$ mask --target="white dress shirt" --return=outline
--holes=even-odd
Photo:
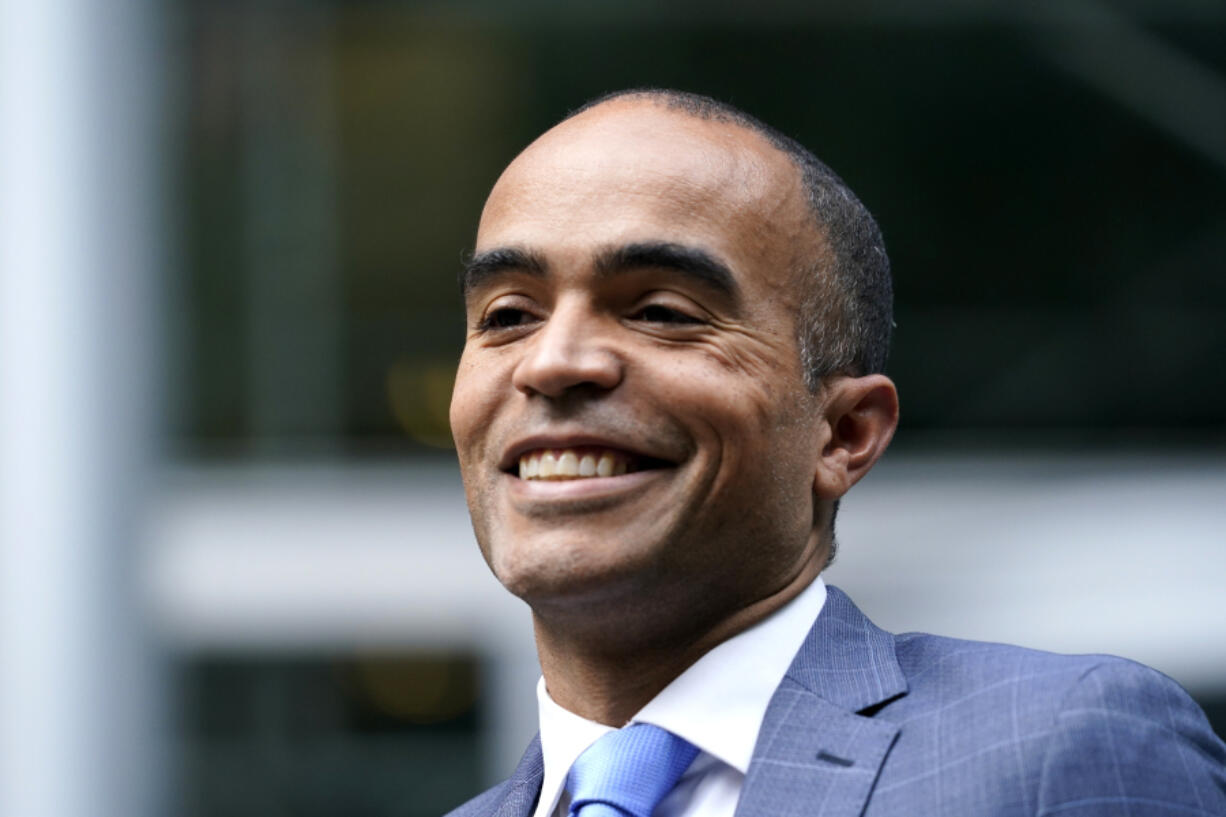
[[[684,738],[701,750],[672,792],[658,805],[652,817],[732,817],[769,701],[827,599],[825,586],[820,576],[794,599],[762,621],[713,648],[648,702],[630,721],[654,724]],[[580,753],[612,728],[586,719],[559,706],[548,694],[543,677],[537,687],[541,746],[544,764],[543,788],[533,817],[566,817],[570,796],[564,789],[567,774]]]

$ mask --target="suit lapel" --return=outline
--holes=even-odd
[[[539,734],[530,743],[515,770],[507,782],[504,796],[501,801],[495,802],[489,814],[493,817],[530,817],[536,805],[543,781],[544,769]]]
[[[829,817],[860,815],[899,730],[896,725],[874,719],[865,711],[906,692],[907,685],[894,653],[893,637],[873,625],[841,591],[831,585],[822,611],[768,706],[737,808],[735,817],[780,817],[825,815]]]

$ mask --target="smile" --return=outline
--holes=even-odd
[[[661,479],[675,472],[676,464],[623,449],[589,442],[569,446],[553,444],[525,450],[502,471],[509,482],[510,495],[519,512],[529,516],[543,514],[552,516],[561,513],[588,513],[609,508],[641,494]]]
[[[621,476],[635,469],[635,458],[623,451],[602,448],[584,447],[585,448],[539,449],[527,452],[519,457],[518,474],[522,480],[574,480],[600,477]]]

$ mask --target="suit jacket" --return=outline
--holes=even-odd
[[[921,634],[892,635],[874,626],[839,589],[830,586],[824,607],[768,706],[736,810],[736,817],[851,817],[858,815],[989,817],[1008,815],[1215,817],[1226,815],[1226,747],[1213,733],[1200,709],[1174,681],[1142,665],[1109,656],[1063,656],[1005,645],[964,641]],[[530,817],[542,784],[543,768],[539,740],[533,739],[511,778],[453,811],[449,817]]]

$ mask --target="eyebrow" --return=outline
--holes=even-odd
[[[739,288],[732,272],[728,266],[714,256],[700,248],[668,242],[653,242],[632,243],[604,250],[597,255],[595,266],[599,275],[606,276],[641,268],[661,268],[677,272],[731,299],[735,299],[739,293]]]
[[[730,267],[702,248],[661,241],[631,243],[609,248],[598,252],[594,265],[598,275],[605,277],[645,268],[661,268],[677,272],[731,299],[737,299],[739,288]],[[463,295],[498,274],[509,272],[526,273],[535,277],[545,277],[548,273],[548,265],[543,256],[532,250],[516,247],[501,247],[475,253],[466,261],[459,277],[460,291]]]
[[[511,271],[527,273],[534,276],[543,277],[547,272],[547,265],[542,256],[532,251],[514,247],[502,247],[473,254],[465,263],[459,275],[459,284],[462,295],[497,274]]]

